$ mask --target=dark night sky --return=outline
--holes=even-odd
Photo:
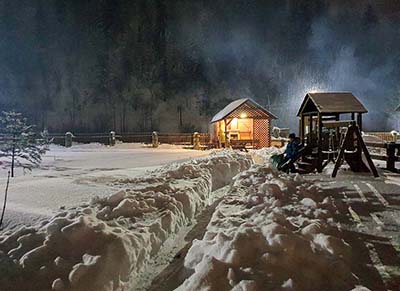
[[[306,91],[351,91],[361,99],[370,111],[365,124],[369,130],[388,130],[394,126],[393,109],[399,103],[400,49],[400,1],[327,1],[323,0],[249,1],[240,0],[188,1],[146,0],[131,1],[113,0],[0,0],[0,109],[21,111],[41,127],[56,131],[104,131],[112,129],[119,131],[144,131],[157,130],[174,132],[178,131],[207,130],[209,118],[230,100],[243,97],[253,97],[280,117],[277,126],[297,128],[295,114]]]

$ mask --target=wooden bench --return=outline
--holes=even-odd
[[[251,148],[257,148],[259,145],[259,141],[257,140],[247,139],[245,140],[231,140],[230,143],[232,149],[235,149],[248,152],[247,151]]]

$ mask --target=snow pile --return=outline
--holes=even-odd
[[[177,290],[350,290],[356,286],[357,280],[350,270],[351,247],[339,237],[339,232],[333,222],[333,216],[337,210],[332,198],[323,194],[317,187],[305,181],[299,176],[291,176],[280,173],[268,166],[255,165],[250,169],[238,175],[229,193],[218,206],[208,226],[203,239],[194,242],[185,259],[185,266],[194,270],[194,274],[185,281]]]
[[[270,163],[270,159],[273,155],[277,155],[281,154],[285,152],[286,146],[285,146],[281,148],[273,147],[263,148],[256,150],[251,151],[251,153],[256,163],[264,164],[268,164]]]
[[[43,221],[40,225],[30,228],[23,228],[0,237],[0,264],[8,266],[0,278],[1,289],[28,290],[117,290],[134,288],[134,280],[148,260],[158,252],[166,240],[181,228],[188,225],[198,212],[212,200],[211,190],[230,184],[234,176],[250,167],[251,159],[248,155],[230,152],[223,153],[181,164],[170,165],[154,172],[145,177],[121,180],[115,182],[130,187],[106,198],[97,198],[87,204],[61,212],[49,221]]]

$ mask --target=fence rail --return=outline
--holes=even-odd
[[[193,144],[193,133],[157,133],[158,137],[158,142],[162,144],[189,145]],[[72,134],[72,141],[78,143],[93,143],[95,142],[107,145],[110,145],[111,141],[111,133],[78,133],[76,134]],[[131,133],[115,133],[115,139],[122,142],[127,143],[144,143],[148,144],[152,143],[152,132],[135,132]],[[53,143],[65,146],[66,140],[66,134],[54,133],[53,134],[49,134],[49,138],[52,139]],[[210,134],[206,133],[199,133],[200,143],[202,144],[206,144],[210,143]]]
[[[367,141],[366,146],[373,150],[371,154],[371,158],[374,159],[379,160],[386,161],[386,169],[393,172],[400,172],[400,169],[396,169],[396,162],[400,162],[400,143],[390,142],[380,143],[376,143],[368,142]],[[382,150],[382,149],[386,151],[383,155]],[[375,153],[377,148],[379,153]]]
[[[365,132],[366,135],[374,136],[380,138],[382,141],[387,142],[396,142],[397,137],[390,132]]]

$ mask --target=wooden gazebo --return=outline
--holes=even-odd
[[[335,168],[332,175],[335,176],[338,169],[344,160],[348,163],[350,167],[354,172],[371,171],[377,176],[377,173],[361,135],[362,125],[362,115],[368,112],[361,102],[350,92],[331,92],[327,93],[308,93],[305,97],[300,107],[298,114],[300,121],[300,126],[299,130],[301,140],[307,150],[304,153],[302,158],[304,164],[308,164],[309,170],[316,169],[320,172],[331,161],[335,162]],[[367,167],[363,160],[368,162],[369,167]],[[362,151],[365,155],[365,158],[362,157]]]
[[[247,146],[251,146],[255,148],[266,147],[270,146],[271,140],[271,119],[277,119],[277,117],[250,98],[244,98],[233,101],[214,116],[211,121],[212,127],[212,135],[220,147],[232,147],[243,148]]]

